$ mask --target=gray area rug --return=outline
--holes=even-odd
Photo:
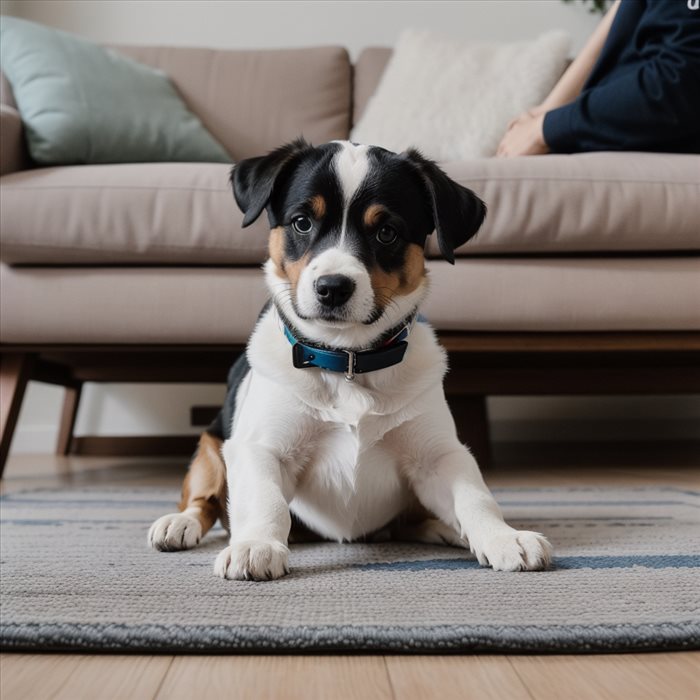
[[[466,551],[445,547],[405,544],[311,544],[291,546],[292,575],[272,583],[221,581],[211,573],[215,556],[227,541],[223,529],[212,530],[199,549],[178,553],[156,553],[145,546],[147,528],[155,518],[173,509],[179,494],[173,489],[87,489],[25,491],[0,498],[1,531],[0,632],[4,649],[212,652],[219,651],[295,652],[360,650],[381,652],[550,651],[564,652],[687,649],[700,647],[700,492],[658,487],[641,489],[511,489],[494,491],[509,521],[517,527],[542,531],[552,540],[556,554],[555,567],[548,572],[504,573],[480,568]]]

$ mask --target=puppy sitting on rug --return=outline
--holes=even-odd
[[[337,141],[315,148],[300,139],[263,157],[241,161],[232,171],[233,192],[247,227],[266,209],[270,223],[269,258],[263,269],[272,299],[259,318],[244,355],[231,367],[226,404],[201,439],[184,482],[180,512],[163,516],[152,525],[147,539],[156,550],[167,551],[193,548],[219,517],[230,532],[230,544],[216,558],[214,573],[228,579],[276,579],[288,573],[288,545],[293,518],[324,538],[347,542],[385,529],[396,538],[469,547],[482,565],[505,571],[544,569],[551,559],[551,546],[541,534],[508,527],[469,450],[460,442],[442,389],[447,359],[430,326],[416,317],[428,289],[423,250],[427,236],[435,230],[443,257],[454,263],[454,250],[475,234],[485,217],[485,205],[474,193],[449,179],[436,165],[413,150],[399,155],[378,148]]]

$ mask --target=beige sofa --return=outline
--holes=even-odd
[[[437,259],[434,240],[429,246],[432,292],[425,311],[451,351],[452,371],[447,383],[468,438],[480,453],[487,449],[484,395],[530,393],[686,392],[699,390],[700,306],[700,157],[694,155],[596,153],[444,163],[449,175],[475,190],[489,205],[489,217],[478,237],[460,249],[455,267]],[[82,381],[223,381],[228,363],[245,342],[266,295],[258,268],[266,255],[265,217],[245,231],[229,190],[226,165],[165,163],[36,168],[28,160],[10,86],[3,78],[0,157],[0,335],[3,364],[2,461],[6,455],[27,379],[34,378],[67,386],[58,451],[68,452]],[[186,48],[117,47],[120,52],[168,72],[187,104],[235,160],[262,153],[301,134],[314,143],[346,138],[378,83],[391,51],[368,48],[353,67],[344,48],[327,47],[276,51],[220,51]]]

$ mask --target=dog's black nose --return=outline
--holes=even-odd
[[[330,307],[338,307],[343,305],[352,295],[355,288],[355,284],[353,280],[346,276],[338,274],[324,275],[318,278],[315,285],[318,298],[323,305]]]

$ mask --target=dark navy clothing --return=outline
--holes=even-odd
[[[622,0],[601,53],[579,97],[571,103],[546,113],[543,127],[544,139],[552,152],[566,153],[608,150],[633,150],[700,153],[700,10],[694,10],[695,0]]]

